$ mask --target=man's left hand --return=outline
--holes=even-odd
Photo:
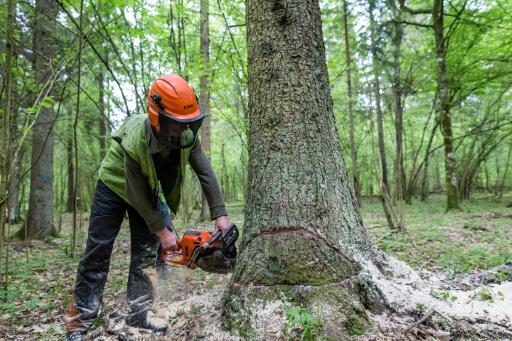
[[[226,230],[227,229],[231,226],[231,223],[228,216],[220,216],[216,218],[215,223],[215,228],[212,233],[212,235],[216,234],[219,230],[222,231]]]

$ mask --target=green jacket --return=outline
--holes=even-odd
[[[182,149],[179,156],[180,164],[173,180],[163,182],[168,184],[173,183],[172,188],[162,188],[156,170],[152,155],[155,149],[164,151],[165,147],[158,144],[149,126],[146,122],[147,115],[136,115],[130,117],[122,124],[117,133],[112,136],[117,143],[113,143],[102,162],[99,172],[99,179],[128,203],[139,211],[152,231],[159,230],[163,226],[162,219],[158,216],[158,201],[163,198],[173,213],[177,213],[180,200],[182,180],[185,174],[186,165],[189,161],[198,177],[208,201],[212,218],[226,214],[221,191],[208,159],[204,154],[198,142],[190,148]],[[151,205],[140,200],[151,201]],[[127,179],[131,179],[132,183],[127,183]]]

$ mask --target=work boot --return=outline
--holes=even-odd
[[[162,332],[168,329],[167,322],[163,319],[154,316],[150,316],[146,313],[147,314],[139,314],[135,317],[129,316],[126,319],[126,324],[131,327],[146,329],[156,332]]]
[[[82,331],[72,331],[74,332],[70,332],[66,333],[66,341],[81,341],[85,340],[85,338],[86,332]]]

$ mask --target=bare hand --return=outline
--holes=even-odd
[[[219,230],[222,231],[226,230],[227,229],[231,226],[231,223],[228,216],[220,216],[216,218],[215,223],[215,228],[213,232],[212,231],[212,235],[215,235]]]
[[[181,248],[178,245],[178,239],[176,235],[168,230],[168,229],[164,227],[164,228],[156,232],[156,234],[159,238],[161,243],[162,249],[162,250],[168,252],[177,251]]]

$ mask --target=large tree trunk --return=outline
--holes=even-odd
[[[453,136],[450,110],[451,106],[449,89],[448,74],[446,63],[446,52],[444,30],[444,9],[443,0],[434,0],[433,11],[433,24],[435,40],[438,77],[439,100],[438,111],[438,119],[440,123],[440,128],[443,137],[445,160],[445,177],[447,201],[446,211],[453,209],[460,209],[459,202],[458,181],[456,171],[456,165],[453,147]]]
[[[286,300],[296,305],[328,307],[321,317],[338,323],[338,329],[330,332],[334,336],[346,335],[346,329],[350,319],[367,320],[365,309],[354,289],[352,280],[361,270],[358,256],[372,259],[378,254],[363,228],[355,198],[351,193],[335,125],[328,80],[318,1],[295,1],[288,6],[282,2],[246,1],[247,10],[250,126],[249,131],[249,188],[245,211],[245,223],[239,258],[224,305],[224,324],[249,338],[255,337],[248,318],[264,307],[260,300],[273,301],[286,295]]]
[[[353,108],[354,101],[352,91],[352,66],[350,50],[349,35],[348,26],[349,14],[347,4],[347,0],[343,0],[343,19],[344,31],[345,51],[347,74],[347,86],[348,106],[349,126],[350,152],[352,164],[352,175],[354,191],[358,201],[358,205],[361,206],[361,191],[359,178],[355,140],[355,130]]]
[[[209,74],[209,0],[200,0],[201,24],[200,31],[201,33],[200,44],[203,62],[203,72],[200,78],[200,101],[204,111],[205,111],[205,118],[203,121],[201,132],[201,143],[202,147],[209,159],[211,154],[210,126],[211,122],[210,105],[210,100],[208,80]],[[203,192],[201,190],[202,196],[202,205],[199,220],[203,221],[207,220],[208,214],[208,203]]]
[[[488,311],[478,308],[468,309],[468,302],[448,302],[431,297],[434,290],[446,290],[446,283],[434,280],[425,281],[407,267],[379,251],[369,239],[363,227],[355,199],[351,194],[335,123],[328,80],[318,1],[296,0],[288,2],[247,0],[246,4],[247,14],[249,85],[249,188],[245,210],[245,222],[237,265],[224,298],[222,315],[224,327],[237,332],[245,339],[278,339],[285,323],[285,311],[292,306],[301,306],[322,322],[317,335],[339,340],[363,333],[371,320],[385,328],[394,323],[393,315],[416,317],[421,313],[420,307],[435,310],[443,319],[444,325],[458,325],[454,322],[470,318],[476,325],[488,327],[484,335],[502,335],[512,337],[505,309],[490,317]],[[374,318],[367,311],[374,313],[384,310],[388,313]],[[458,316],[462,310],[465,316],[457,320],[450,320],[450,316]],[[374,328],[374,339],[381,339],[378,328]],[[461,294],[455,290],[448,293],[455,295]],[[488,324],[487,318],[498,322]],[[402,328],[406,320],[400,319]],[[413,323],[412,317],[405,324]]]
[[[29,209],[27,219],[27,238],[43,239],[54,233],[53,214],[53,132],[51,131],[55,114],[53,106],[40,109],[32,134],[32,165],[30,180],[30,188]],[[56,2],[51,0],[37,0],[36,5],[36,18],[33,36],[34,50],[37,52],[34,57],[34,68],[37,84],[41,87],[45,86],[55,68],[47,64],[52,61],[55,54],[55,31],[58,6]]]

